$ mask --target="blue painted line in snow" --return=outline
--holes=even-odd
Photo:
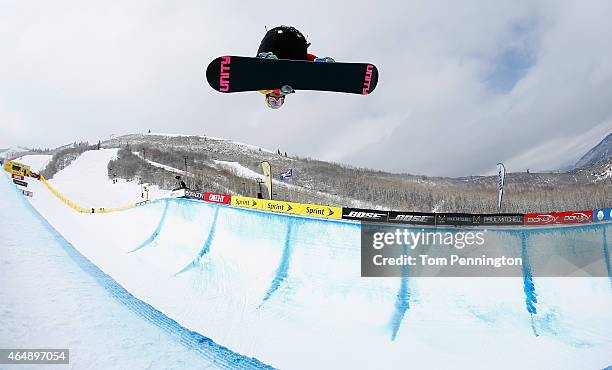
[[[41,223],[49,232],[68,255],[84,272],[91,276],[106,290],[110,293],[112,297],[132,311],[169,334],[179,339],[180,343],[192,350],[199,353],[204,357],[214,362],[217,366],[228,369],[275,369],[261,362],[257,359],[238,354],[223,346],[216,343],[211,339],[199,333],[190,330],[182,326],[150,305],[132,295],[111,277],[102,271],[97,266],[84,256],[55,229],[25,198],[15,186],[15,191],[26,207]]]
[[[523,272],[523,286],[525,297],[526,308],[530,315],[532,329],[535,335],[538,336],[538,334],[534,324],[534,317],[537,313],[536,303],[537,305],[537,296],[535,289],[529,258],[527,251],[527,236],[524,232],[520,234],[521,242],[522,274]]]
[[[219,211],[219,207],[215,207],[214,215],[213,217],[213,221],[206,240],[202,248],[198,254],[195,259],[186,266],[173,275],[176,276],[193,268],[197,266],[200,262],[201,258],[207,254],[210,250],[214,238],[218,216]]]
[[[294,223],[296,221],[290,220],[287,226],[286,236],[285,237],[284,248],[280,263],[278,267],[274,278],[259,307],[261,307],[276,291],[287,277],[290,264],[292,249],[291,237]]]
[[[165,202],[164,207],[161,218],[158,224],[158,225],[152,234],[142,243],[139,246],[132,250],[127,253],[132,253],[151,244],[158,236],[160,233],[162,228],[165,223],[168,209],[169,207],[169,203],[170,203],[166,198]]]
[[[410,297],[409,284],[408,267],[403,265],[402,270],[402,274],[401,278],[400,287],[396,296],[395,309],[392,319],[391,323],[392,331],[391,340],[394,341],[396,337],[406,312],[409,308],[409,301]],[[408,253],[406,245],[403,245],[403,253],[406,254]]]
[[[607,236],[607,229],[603,227],[603,252],[606,266],[609,279],[610,283],[612,289],[612,269],[608,247]]]

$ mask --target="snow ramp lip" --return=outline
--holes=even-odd
[[[82,254],[55,229],[30,203],[20,192],[19,196],[25,206],[42,224],[54,237],[71,259],[85,272],[91,276],[106,290],[110,293],[113,298],[144,319],[177,338],[179,342],[191,350],[196,351],[222,368],[229,369],[275,369],[271,366],[263,363],[255,358],[242,355],[233,351],[228,348],[201,334],[184,327],[149,304],[135,297],[110,276],[104,272]]]

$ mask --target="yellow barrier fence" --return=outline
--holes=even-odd
[[[325,218],[338,219],[342,218],[342,208],[338,207],[320,205],[296,203],[290,202],[262,199],[240,196],[231,196],[231,205],[237,207],[262,210],[272,212]],[[61,201],[74,210],[81,213],[107,213],[120,211],[132,208],[137,204],[128,204],[123,206],[112,208],[93,208],[83,207],[70,200],[63,195],[52,186],[48,182],[42,175],[40,179],[48,190]]]
[[[135,207],[133,203],[118,207],[106,209],[107,208],[89,208],[83,207],[72,201],[67,198],[49,184],[47,180],[42,176],[40,176],[40,179],[48,190],[55,196],[65,204],[74,210],[81,213],[106,213],[120,211]]]

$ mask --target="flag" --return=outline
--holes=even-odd
[[[292,176],[292,168],[289,168],[286,172],[280,175],[280,180],[282,181],[286,179],[287,178],[291,178]]]
[[[272,191],[271,170],[271,166],[269,162],[265,161],[261,162],[263,173],[265,177],[265,181],[268,192],[269,198],[271,201],[272,197]]]
[[[498,208],[501,212],[504,189],[505,175],[505,167],[502,162],[497,164],[498,170],[498,192],[499,190],[498,197]]]

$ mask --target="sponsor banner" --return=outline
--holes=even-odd
[[[422,225],[435,225],[435,214],[430,213],[414,212],[407,212],[389,211],[388,216],[388,222],[393,223],[411,224]]]
[[[336,219],[340,219],[342,216],[342,208],[338,207],[308,204],[299,204],[299,207],[295,213],[297,214],[315,217],[320,217]]]
[[[593,221],[593,211],[589,210],[590,211],[573,211],[557,213],[561,216],[560,217],[561,223],[565,224],[584,223],[588,223]]]
[[[595,221],[599,222],[612,220],[612,208],[607,208],[609,209],[598,210],[594,210],[594,221]]]
[[[524,219],[524,225],[542,225],[557,224],[562,222],[558,222],[559,217],[557,213],[552,212],[550,213],[533,213],[525,214]]]
[[[461,213],[440,213],[436,215],[436,225],[466,226],[471,225],[482,225],[482,215]]]
[[[230,202],[231,205],[234,206],[255,209],[262,209],[262,205],[263,199],[254,198],[241,196],[232,196]]]
[[[481,220],[483,225],[496,225],[501,226],[520,225],[524,224],[524,214],[483,214]]]
[[[231,196],[227,194],[211,193],[213,192],[206,192],[204,195],[204,200],[208,202],[211,202],[221,204],[229,204]]]
[[[344,219],[360,221],[381,222],[387,222],[388,218],[388,211],[375,210],[355,208],[348,208],[344,207],[342,210],[342,218]]]
[[[205,197],[204,193],[187,189],[185,189],[185,193],[184,196],[188,198],[198,199],[203,200],[205,199]]]
[[[588,223],[593,221],[593,211],[570,211],[566,212],[535,213],[533,213],[524,215],[524,224],[529,225],[539,225],[562,224]]]
[[[15,179],[13,179],[13,182],[17,185],[23,186],[26,187],[28,186],[28,183],[27,182]]]
[[[283,213],[294,214],[298,214],[302,204],[289,202],[270,200],[261,200],[261,207],[260,209],[268,211]]]
[[[22,194],[26,196],[31,197],[33,196],[33,192],[23,189],[21,189]]]
[[[13,174],[15,173],[11,174],[12,179],[22,180],[22,181],[24,180],[24,176],[17,174]]]

